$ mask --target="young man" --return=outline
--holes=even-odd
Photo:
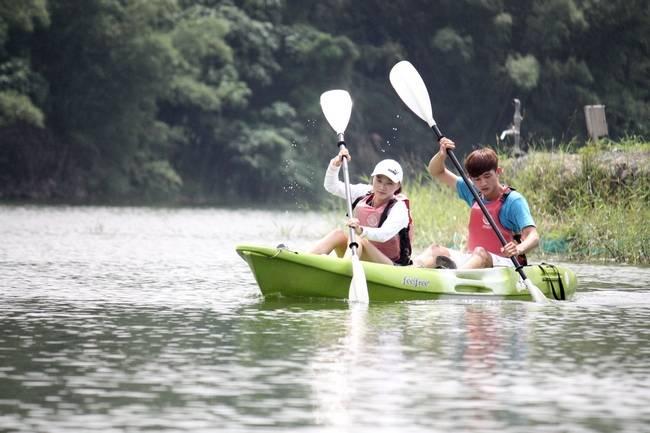
[[[471,207],[467,251],[462,252],[433,244],[413,260],[415,266],[428,267],[463,268],[467,269],[497,266],[513,266],[511,256],[522,256],[539,245],[539,237],[528,205],[524,197],[516,191],[500,183],[499,178],[503,170],[498,165],[498,157],[492,149],[484,148],[475,150],[466,157],[464,164],[469,176],[490,214],[508,243],[503,246],[475,200],[468,186],[461,177],[455,175],[444,166],[448,149],[455,149],[455,143],[444,137],[440,142],[440,149],[429,162],[428,169],[433,178],[456,190],[459,197]],[[521,241],[515,241],[520,237]]]

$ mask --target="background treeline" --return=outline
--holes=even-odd
[[[0,198],[81,202],[129,202],[158,201],[182,203],[284,202],[317,203],[325,165],[336,151],[333,134],[320,112],[319,95],[330,88],[348,88],[356,102],[347,137],[355,158],[354,174],[366,173],[380,157],[397,157],[421,170],[433,150],[430,132],[402,106],[388,82],[388,71],[398,60],[409,59],[427,81],[439,125],[466,150],[479,143],[491,145],[512,120],[512,98],[519,97],[524,108],[523,139],[542,147],[585,138],[583,104],[605,103],[611,137],[650,133],[650,3],[646,0],[407,0],[397,2],[338,0],[0,0]]]

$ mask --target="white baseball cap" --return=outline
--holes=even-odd
[[[402,181],[403,177],[403,172],[401,167],[399,163],[392,159],[384,159],[377,164],[370,176],[383,175],[387,177],[392,181],[396,183]]]

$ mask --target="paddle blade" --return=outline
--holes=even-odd
[[[391,70],[389,76],[390,82],[401,99],[409,108],[412,111],[429,125],[429,127],[433,127],[436,123],[433,117],[431,103],[428,91],[425,84],[420,75],[412,64],[407,61],[399,61]]]
[[[349,301],[368,304],[369,298],[366,279],[365,276],[365,272],[361,263],[357,255],[356,254],[352,256],[352,278],[349,290]]]
[[[538,287],[534,285],[530,279],[526,278],[523,281],[534,300],[535,302],[540,303],[546,303],[549,301],[546,297]]]
[[[320,102],[322,110],[328,122],[337,134],[341,134],[345,132],[351,115],[352,101],[348,91],[338,89],[336,90],[330,90],[323,93],[320,98]]]

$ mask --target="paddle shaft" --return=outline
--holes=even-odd
[[[347,211],[349,217],[351,218],[353,214],[351,196],[351,192],[348,168],[347,157],[342,157],[342,165],[344,180],[346,197]],[[350,239],[349,247],[353,255],[357,255],[357,250],[358,244],[356,241],[356,234],[354,228],[349,227],[349,241]],[[338,145],[340,149],[345,149],[344,135],[341,132],[338,136]]]
[[[469,179],[464,169],[458,160],[453,150],[447,149],[447,153],[456,169],[468,186],[475,200],[478,204],[484,215],[503,246],[507,244],[506,240],[482,201],[472,182]],[[527,279],[522,266],[514,255],[509,259],[511,259],[517,271],[524,280]],[[436,135],[439,142],[444,136],[436,124],[431,127]]]

